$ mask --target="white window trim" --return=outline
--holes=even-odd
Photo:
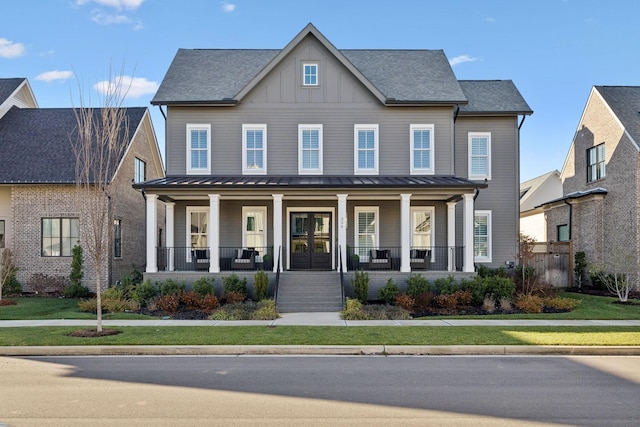
[[[491,180],[491,132],[468,132],[468,178],[473,180],[480,179],[484,179]],[[477,137],[482,137],[487,138],[487,174],[472,175],[472,139]]]
[[[359,245],[359,219],[358,214],[361,212],[373,212],[375,216],[375,228],[374,237],[373,248],[379,248],[379,229],[380,219],[378,206],[354,206],[354,247],[360,248]],[[360,255],[360,262],[369,262],[368,255]]]
[[[298,124],[298,173],[301,175],[319,175],[323,174],[323,124]],[[319,160],[317,169],[305,169],[303,166],[303,145],[302,132],[305,130],[318,130],[319,144]]]
[[[144,182],[146,179],[146,162],[138,157],[134,157],[134,181],[135,183]],[[139,174],[141,170],[143,176],[142,176],[140,180]]]
[[[244,175],[263,175],[267,173],[267,124],[242,124],[242,170]],[[248,152],[246,135],[248,130],[259,130],[263,132],[263,168],[250,168],[247,164],[247,150]]]
[[[262,233],[263,237],[264,246],[267,247],[267,229],[268,225],[267,218],[267,206],[242,206],[242,247],[245,248],[247,247],[247,236],[246,232],[247,226],[247,214],[250,212],[261,212],[263,215],[264,228]],[[261,254],[260,260],[263,254],[264,247],[259,249]]]
[[[436,245],[434,245],[435,239],[435,206],[412,206],[410,210],[411,212],[411,247],[415,247],[414,241],[414,237],[416,224],[414,222],[414,212],[426,211],[430,212],[430,227],[431,225],[430,235],[431,249]],[[431,250],[431,256],[432,262],[434,259],[434,250]]]
[[[211,174],[211,124],[187,124],[186,127],[186,166],[187,174]],[[207,168],[191,168],[191,130],[207,130]]]
[[[197,212],[206,213],[207,220],[210,217],[209,212],[209,206],[186,206],[186,242],[185,247],[187,248],[186,253],[186,258],[187,262],[191,262],[192,258],[191,257],[191,213]],[[207,224],[207,239],[208,245],[210,240],[209,230],[210,230],[209,224]]]
[[[476,210],[474,213],[474,222],[476,216],[487,216],[487,257],[476,256],[474,255],[474,261],[481,263],[488,263],[492,262],[492,210]],[[474,231],[474,240],[475,238],[475,229]],[[474,241],[474,247],[475,245],[475,239]]]
[[[411,175],[429,175],[435,173],[435,143],[434,124],[410,124],[410,171]],[[430,168],[416,168],[414,162],[415,147],[414,146],[414,130],[430,130]]]
[[[379,124],[354,124],[354,173],[358,175],[379,175]],[[358,167],[358,132],[362,130],[374,130],[374,167],[371,169],[362,169]]]
[[[303,62],[302,65],[302,86],[309,87],[315,87],[319,86],[319,63],[317,62]],[[306,66],[315,66],[316,74],[315,72],[316,79],[316,83],[314,84],[306,84],[305,76],[305,70]]]

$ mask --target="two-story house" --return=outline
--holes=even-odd
[[[625,273],[635,285],[639,284],[640,234],[639,222],[640,209],[640,86],[594,86],[591,90],[561,172],[563,196],[544,204],[548,227],[548,239],[558,241],[572,240],[574,252],[583,251],[591,268],[604,268],[612,273]]]
[[[498,267],[517,258],[519,175],[519,130],[525,116],[533,113],[511,81],[457,81],[443,50],[338,50],[310,23],[282,49],[179,49],[153,101],[166,115],[166,177],[136,185],[146,193],[148,212],[154,212],[158,200],[167,203],[166,245],[160,248],[152,233],[147,233],[147,272],[203,269],[209,272],[264,268],[268,270],[352,270],[473,272],[476,262]],[[148,217],[147,227],[154,228],[153,215]]]
[[[84,285],[95,289],[94,270],[86,251],[86,242],[91,231],[88,218],[83,216],[78,206],[78,190],[76,184],[76,159],[73,149],[73,142],[78,130],[76,115],[72,108],[38,108],[26,79],[0,79],[0,223],[0,249],[9,248],[14,253],[18,279],[21,283],[24,291],[32,291],[32,278],[39,274],[68,277],[71,271],[72,249],[77,242],[85,248]],[[125,114],[128,127],[128,140],[120,141],[126,147],[110,180],[118,193],[113,204],[114,215],[113,241],[109,246],[109,255],[100,269],[103,286],[112,284],[134,267],[143,269],[145,261],[145,201],[140,191],[132,188],[131,183],[164,177],[164,169],[148,107],[126,108]],[[155,238],[160,239],[160,228],[152,230]],[[164,221],[164,209],[159,209],[158,218]],[[93,112],[99,114],[99,108]]]
[[[545,217],[544,210],[541,205],[546,202],[562,197],[562,185],[559,171],[554,170],[521,183],[520,186],[520,232],[525,235],[534,239],[538,242],[547,242],[547,225]]]

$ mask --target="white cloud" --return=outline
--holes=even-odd
[[[99,11],[92,12],[91,20],[97,24],[106,26],[109,25],[127,24],[132,22],[128,16],[125,15],[109,14]]]
[[[104,6],[116,8],[118,10],[134,10],[140,7],[145,0],[93,0],[96,3]],[[76,0],[76,5],[82,6],[88,3],[92,0]]]
[[[460,55],[453,58],[449,61],[452,67],[466,62],[473,62],[478,60],[478,58],[473,57],[469,55]]]
[[[22,55],[27,51],[22,43],[15,43],[11,41],[4,38],[0,38],[0,58],[14,58]]]
[[[228,13],[235,11],[236,7],[236,5],[231,3],[227,3],[226,2],[222,3],[222,8],[223,12]]]
[[[49,82],[57,80],[65,80],[73,77],[73,72],[69,71],[63,71],[55,70],[51,71],[43,72],[34,79]]]
[[[485,20],[485,22],[490,23],[492,24],[496,22],[496,20],[494,18],[490,17],[486,17]]]
[[[141,96],[155,93],[159,87],[157,82],[153,81],[149,81],[145,78],[136,78],[129,76],[121,76],[113,78],[111,81],[100,81],[93,86],[95,90],[101,94],[115,94],[129,98],[137,98]]]

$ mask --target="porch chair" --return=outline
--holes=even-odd
[[[239,249],[236,257],[232,261],[232,270],[255,270],[255,257],[260,254],[253,248],[249,248],[245,249]]]
[[[192,252],[192,262],[194,266],[194,270],[199,271],[208,271],[210,266],[209,251],[206,249],[193,249]]]
[[[378,249],[373,249],[369,251],[370,255],[369,260],[369,270],[391,270],[391,262],[390,251],[387,249],[382,250]]]
[[[431,261],[431,250],[412,249],[410,253],[410,266],[411,270],[427,270],[430,265]]]

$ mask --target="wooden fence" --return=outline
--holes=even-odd
[[[532,249],[532,257],[525,263],[535,269],[536,273],[540,275],[541,280],[555,287],[569,287],[573,286],[573,250],[572,241],[566,242],[536,242]]]

